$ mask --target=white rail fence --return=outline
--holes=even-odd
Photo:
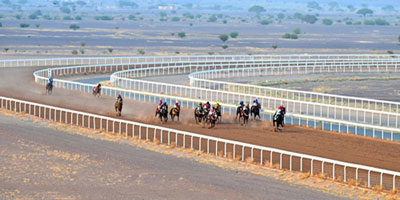
[[[400,141],[400,133],[398,129],[351,122],[342,120],[337,120],[294,113],[287,115],[286,123],[292,124],[305,125],[318,128],[320,127],[326,130],[348,133],[353,133],[358,135],[369,136],[381,139],[396,141]],[[154,93],[142,91],[122,89],[121,88],[107,87],[103,86],[102,89],[103,94],[111,96],[115,96],[120,92],[125,98],[142,101],[148,101],[156,103],[159,99],[163,99],[167,101],[171,104],[176,101],[180,101],[182,105],[186,106],[189,108],[194,108],[199,101],[206,101],[209,99],[202,99],[186,97],[180,97],[176,95],[168,95],[157,93],[159,92]],[[82,91],[84,92],[91,93],[92,89],[95,85],[63,80],[55,79],[54,84],[55,88],[63,88]],[[42,84],[46,84],[48,80],[45,76],[47,69],[37,71],[34,73],[35,81]],[[236,106],[231,104],[223,104],[223,113],[228,113],[234,115],[236,111]],[[262,110],[261,114],[262,118],[270,120],[274,112],[271,110]],[[64,72],[62,68],[57,68],[58,72],[62,71]],[[99,65],[100,68],[105,66]],[[68,67],[71,68],[79,68],[77,67]],[[211,103],[215,103],[215,101],[211,101]]]
[[[224,139],[208,136],[151,125],[97,115],[66,109],[29,102],[0,96],[0,108],[17,112],[21,112],[41,118],[52,121],[80,126],[90,129],[99,129],[108,132],[112,132],[129,137],[137,137],[138,139],[155,140],[159,140],[161,144],[172,145],[184,148],[190,148],[219,156],[233,159],[246,160],[251,159],[254,163],[258,163],[262,165],[279,166],[280,169],[286,169],[293,171],[308,172],[312,174],[323,174],[328,177],[341,180],[347,182],[351,180],[355,180],[370,187],[379,185],[388,190],[400,189],[400,172],[376,168],[308,155],[255,145]]]

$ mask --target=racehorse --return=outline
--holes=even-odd
[[[283,129],[283,124],[284,116],[280,113],[275,113],[273,116],[273,126],[276,133],[278,130],[282,130],[280,129],[279,128],[279,124]]]
[[[215,113],[211,115],[208,115],[206,121],[205,119],[206,123],[210,124],[209,125],[209,129],[213,128],[214,127],[215,127],[216,122],[218,119],[218,115]]]
[[[246,109],[242,109],[240,113],[239,119],[239,123],[241,118],[243,119],[243,121],[242,125],[243,125],[248,123],[249,115],[249,110],[248,108]]]
[[[117,112],[117,116],[121,116],[122,109],[123,105],[123,102],[119,99],[118,99],[115,104],[115,111]]]
[[[237,119],[239,115],[240,118],[240,115],[243,109],[243,106],[238,106],[237,108],[236,115],[236,119]]]
[[[167,122],[168,118],[168,112],[166,106],[162,106],[161,108],[156,111],[156,115],[158,115],[158,118],[159,116],[161,122]]]
[[[194,111],[194,113],[196,124],[200,122],[202,122],[204,115],[205,117],[204,113],[204,110],[200,108],[197,107]]]
[[[170,115],[173,122],[174,121],[174,117],[178,117],[177,118],[179,122],[179,118],[180,110],[179,112],[178,108],[174,108],[176,107],[172,108],[170,111]]]
[[[101,93],[101,86],[99,85],[93,88],[93,94],[94,96],[98,96],[99,97]]]
[[[220,122],[222,121],[221,107],[219,106],[215,109],[215,113],[217,116],[217,121]]]
[[[49,83],[46,85],[46,94],[52,94],[53,84]]]
[[[253,105],[251,108],[251,116],[253,116],[253,120],[255,120],[257,116],[258,116],[260,120],[260,110],[258,106]]]

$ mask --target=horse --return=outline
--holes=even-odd
[[[93,88],[93,94],[94,96],[98,96],[99,97],[101,93],[101,88],[99,85]]]
[[[279,128],[279,124],[283,129],[283,124],[284,116],[281,114],[275,113],[273,116],[273,123],[274,131],[277,132],[278,130],[282,130],[280,129]]]
[[[166,123],[168,119],[168,111],[166,107],[167,106],[162,106],[161,108],[156,110],[156,116],[157,114],[161,122],[165,122]]]
[[[117,112],[117,116],[121,116],[121,115],[123,104],[122,100],[118,99],[115,104],[115,111]]]
[[[53,84],[49,83],[46,85],[46,94],[52,94]]]
[[[206,123],[210,124],[209,125],[209,129],[213,128],[214,127],[215,127],[216,122],[218,119],[218,115],[215,113],[211,115],[208,115],[207,118]]]
[[[254,121],[258,115],[259,119],[260,119],[260,110],[258,106],[253,105],[251,108],[251,113],[250,113],[253,118]]]
[[[170,115],[173,122],[174,120],[174,118],[177,117],[179,122],[179,116],[180,112],[179,109],[174,107],[174,109],[173,107],[170,111]]]
[[[237,119],[239,115],[240,118],[240,115],[243,109],[243,106],[238,106],[237,108],[236,115],[236,119]]]
[[[243,121],[242,125],[244,125],[248,123],[249,115],[249,110],[248,108],[246,109],[242,109],[240,113],[239,119],[239,123],[241,118],[243,119]]]
[[[221,107],[219,105],[215,110],[216,116],[217,114],[217,121],[220,122],[222,121]]]
[[[200,122],[202,122],[204,115],[205,117],[204,112],[204,110],[200,108],[196,108],[194,111],[194,113],[196,124]]]

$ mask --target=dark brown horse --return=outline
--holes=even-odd
[[[50,83],[49,82],[46,86],[46,94],[52,94],[53,85]]]
[[[118,99],[115,104],[115,111],[117,112],[117,116],[121,116],[122,109],[123,105],[123,103],[121,99]]]

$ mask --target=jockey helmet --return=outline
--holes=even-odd
[[[165,105],[167,105],[167,102],[162,103]]]
[[[216,106],[219,106],[219,102],[216,102]]]
[[[258,99],[256,99],[255,102],[258,103]]]
[[[206,104],[210,104],[208,100]]]
[[[240,101],[240,105],[243,105],[243,101]]]
[[[118,94],[118,97],[121,97],[121,94]]]
[[[159,103],[162,103],[162,100],[160,98]]]

